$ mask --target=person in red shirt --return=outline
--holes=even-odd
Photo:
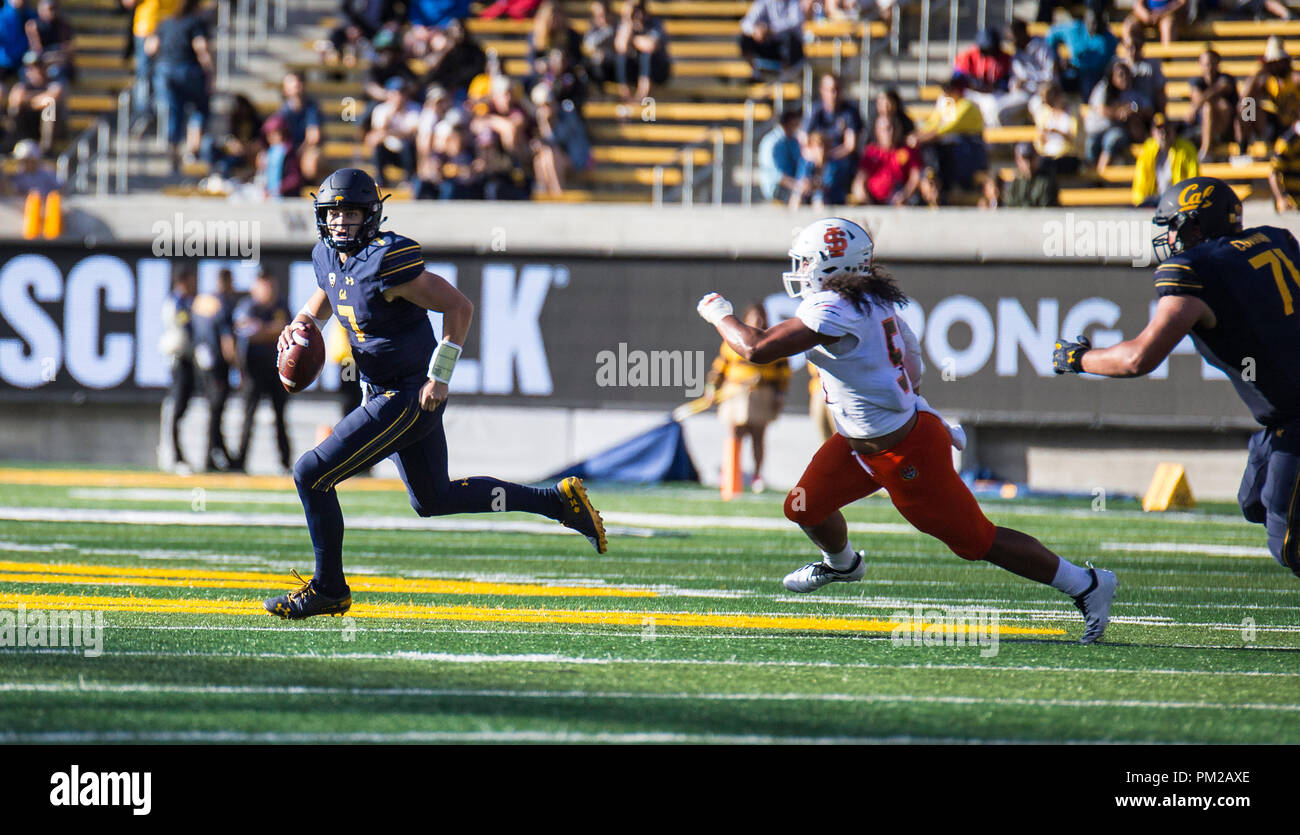
[[[975,45],[959,53],[954,64],[954,73],[965,77],[968,90],[983,93],[1005,92],[1008,88],[1011,70],[1012,56],[1001,48],[1001,32],[995,27],[987,27],[977,34]]]
[[[921,179],[921,163],[919,153],[901,142],[901,129],[895,119],[881,116],[876,119],[874,127],[875,141],[864,147],[852,188],[853,197],[858,204],[904,205],[918,202]]]

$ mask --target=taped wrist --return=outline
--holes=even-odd
[[[313,315],[304,307],[295,317],[295,320],[302,319],[308,319],[314,322],[319,330],[323,331],[324,327],[328,322],[330,317],[321,318],[317,318]]]
[[[462,352],[462,347],[443,338],[438,345],[431,358],[427,374],[428,378],[443,383],[449,383],[455,365]]]

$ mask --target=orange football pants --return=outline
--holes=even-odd
[[[949,434],[940,418],[922,411],[913,429],[901,443],[883,452],[866,456],[853,451],[844,436],[835,433],[815,454],[796,487],[786,496],[785,515],[792,521],[807,527],[818,525],[837,510],[885,487],[895,507],[915,528],[942,541],[957,555],[968,560],[982,560],[991,548],[997,528],[986,518],[971,492],[953,468]]]

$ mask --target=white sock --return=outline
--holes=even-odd
[[[822,551],[826,563],[837,570],[844,571],[852,568],[857,558],[855,551],[851,548],[851,543],[847,542],[843,550],[834,554],[824,551]]]
[[[1072,597],[1076,597],[1084,593],[1092,583],[1092,576],[1088,569],[1073,564],[1063,558],[1059,558],[1059,565],[1055,575],[1050,584],[1053,588],[1059,590]]]

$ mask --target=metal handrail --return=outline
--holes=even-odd
[[[108,191],[108,168],[107,163],[108,149],[111,139],[111,124],[106,117],[101,116],[92,124],[76,135],[56,161],[56,173],[71,193],[86,193],[90,188],[89,178],[92,156],[91,145],[95,146],[93,159],[96,172],[95,190],[97,195],[104,196]]]

